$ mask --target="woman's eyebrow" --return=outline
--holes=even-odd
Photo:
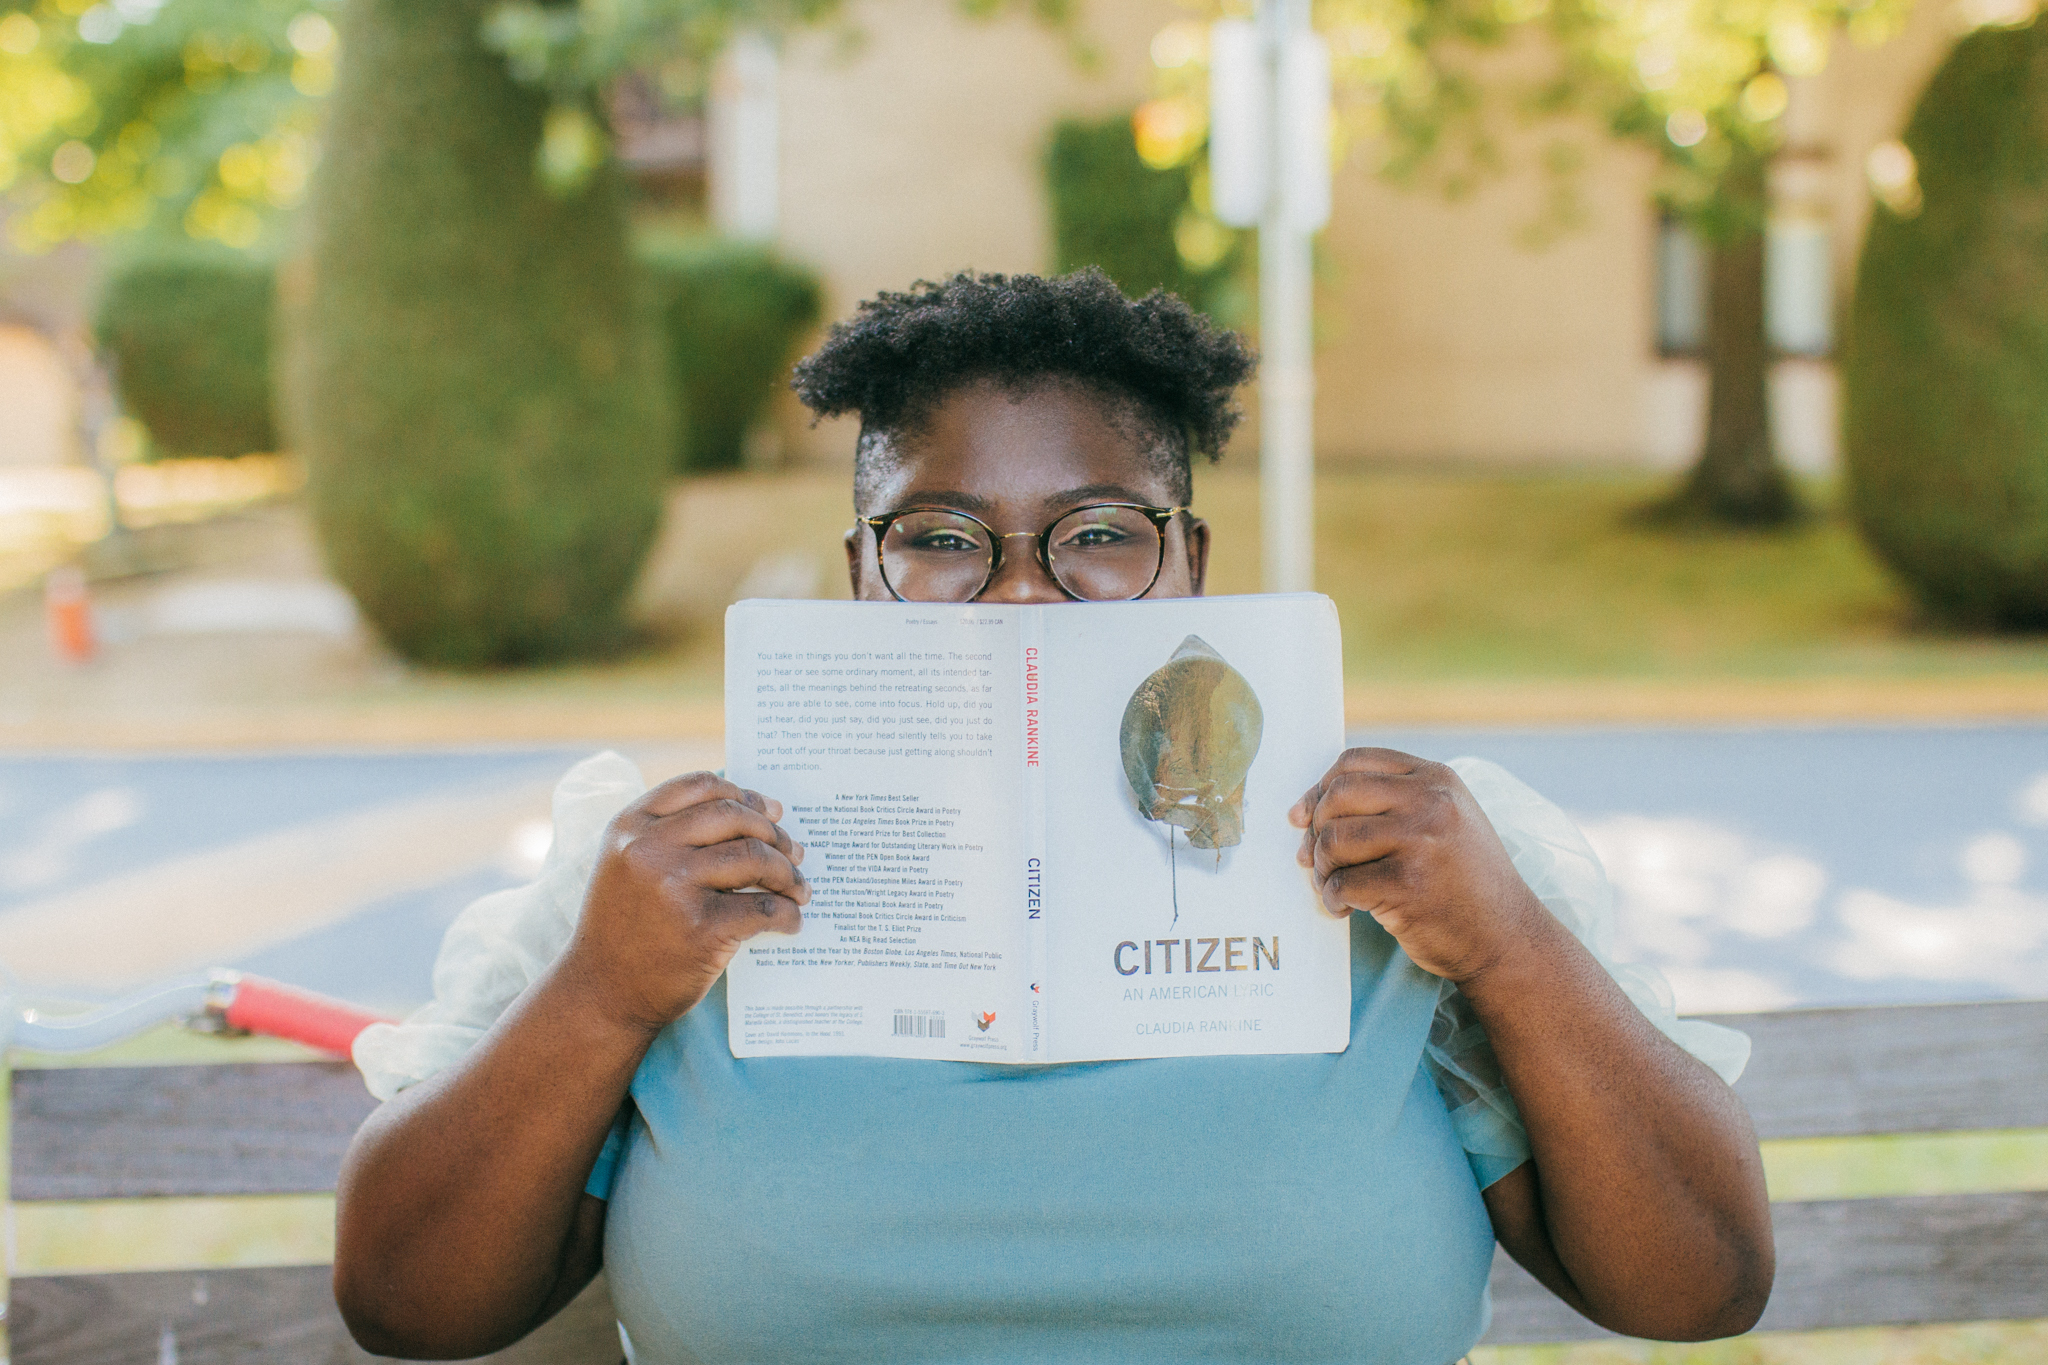
[[[898,505],[903,508],[943,508],[967,512],[982,517],[992,515],[996,509],[994,501],[986,497],[958,490],[910,489],[903,494]]]
[[[1062,491],[1048,496],[1042,500],[1041,506],[1050,512],[1090,502],[1119,501],[1148,504],[1149,500],[1137,492],[1123,485],[1112,483],[1096,483]]]

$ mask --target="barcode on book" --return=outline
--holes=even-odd
[[[942,1038],[946,1037],[944,1012],[934,1010],[924,1011],[898,1010],[894,1013],[893,1037]]]

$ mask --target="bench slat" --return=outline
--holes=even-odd
[[[1758,1330],[1796,1331],[1858,1326],[2048,1317],[2048,1192],[1831,1201],[1773,1205],[1779,1264],[1775,1289]],[[1496,1315],[1486,1341],[1495,1345],[1581,1340],[1612,1335],[1584,1320],[1497,1250],[1491,1281]]]
[[[11,1149],[12,1197],[17,1201],[329,1192],[334,1189],[348,1140],[375,1105],[352,1064],[333,1062],[27,1070],[13,1076]]]
[[[146,1273],[18,1279],[13,1282],[9,1313],[13,1365],[160,1365],[160,1336],[167,1324],[175,1334],[178,1365],[359,1365],[382,1360],[354,1345],[333,1303],[328,1266],[223,1271]],[[609,1295],[601,1276],[558,1316],[513,1347],[482,1359],[496,1365],[618,1365],[622,1354]]]
[[[1749,1033],[1754,1043],[1753,1059],[1737,1086],[1764,1139],[1892,1133],[2048,1127],[2048,1001],[1794,1011],[1710,1017]]]
[[[2048,1317],[2048,1193],[1814,1202],[1773,1206],[1779,1249],[1779,1278],[1761,1330],[1809,1330],[1854,1326]],[[16,1365],[155,1365],[163,1324],[177,1331],[180,1365],[251,1365],[374,1361],[349,1341],[331,1301],[327,1267],[34,1278],[14,1281],[10,1315]],[[618,1350],[610,1302],[601,1280],[539,1333],[489,1360],[507,1365],[616,1365]],[[1501,1254],[1491,1277],[1496,1314],[1487,1341],[1496,1344],[1581,1340],[1609,1335],[1572,1312]]]
[[[20,1200],[318,1192],[332,1190],[349,1137],[374,1105],[351,1066],[338,1062],[22,1071],[13,1078],[13,1195]],[[1913,1131],[2048,1127],[2048,1002],[2003,1002],[1949,1006],[1883,1007],[1717,1017],[1753,1036],[1755,1055],[1738,1088],[1765,1139]]]

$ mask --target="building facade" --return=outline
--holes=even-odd
[[[1318,296],[1317,426],[1319,458],[1682,466],[1698,451],[1705,397],[1704,365],[1687,347],[1698,335],[1700,258],[1657,218],[1648,152],[1604,142],[1590,130],[1580,139],[1592,152],[1578,178],[1586,221],[1538,248],[1524,244],[1546,191],[1531,156],[1510,157],[1510,172],[1457,202],[1380,182],[1355,164],[1339,168]],[[874,292],[960,269],[1042,271],[1051,263],[1051,237],[1039,161],[1055,118],[1128,109],[1151,93],[1153,35],[1188,12],[1171,0],[1118,0],[1087,7],[1082,23],[1101,60],[1084,71],[1063,38],[1017,16],[983,22],[962,17],[954,0],[869,0],[845,31],[802,35],[787,46],[775,86],[776,237],[787,252],[823,272],[834,317]],[[1960,30],[1948,0],[1923,0],[1902,36],[1872,50],[1841,43],[1824,73],[1795,82],[1775,191],[1771,307],[1783,350],[1772,380],[1780,449],[1794,466],[1821,472],[1833,465],[1835,438],[1833,344],[1870,201],[1865,167],[1872,149],[1897,137],[1920,89]],[[810,428],[790,405],[779,420],[785,456],[806,461],[846,458],[853,440],[845,422]],[[1237,444],[1250,452],[1256,426],[1247,424]]]

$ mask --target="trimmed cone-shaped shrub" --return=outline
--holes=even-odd
[[[1898,209],[1876,205],[1859,269],[1844,374],[1844,451],[1851,507],[1869,542],[1935,613],[1964,623],[2007,627],[2048,626],[2048,22],[2017,30],[1981,30],[1961,41],[1926,89],[1903,138],[1918,164],[1918,212],[1904,191]]]
[[[734,469],[742,464],[746,437],[778,389],[786,385],[797,345],[820,318],[823,292],[816,276],[760,245],[711,238],[646,242],[638,250],[667,350],[668,384],[677,418],[673,466],[678,473]]]
[[[123,409],[145,425],[158,454],[232,456],[275,450],[277,442],[273,420],[270,339],[274,306],[274,273],[270,260],[222,247],[155,243],[113,267],[102,292],[95,325],[98,346],[112,364]]]
[[[668,452],[656,366],[640,309],[623,208],[607,175],[566,199],[547,194],[533,172],[544,100],[510,80],[503,59],[482,49],[477,33],[491,0],[351,0],[343,18],[344,54],[308,218],[306,252],[283,273],[289,432],[308,460],[312,508],[330,565],[378,630],[400,651],[421,662],[462,667],[524,662],[599,649],[620,638],[619,607],[655,531]]]

